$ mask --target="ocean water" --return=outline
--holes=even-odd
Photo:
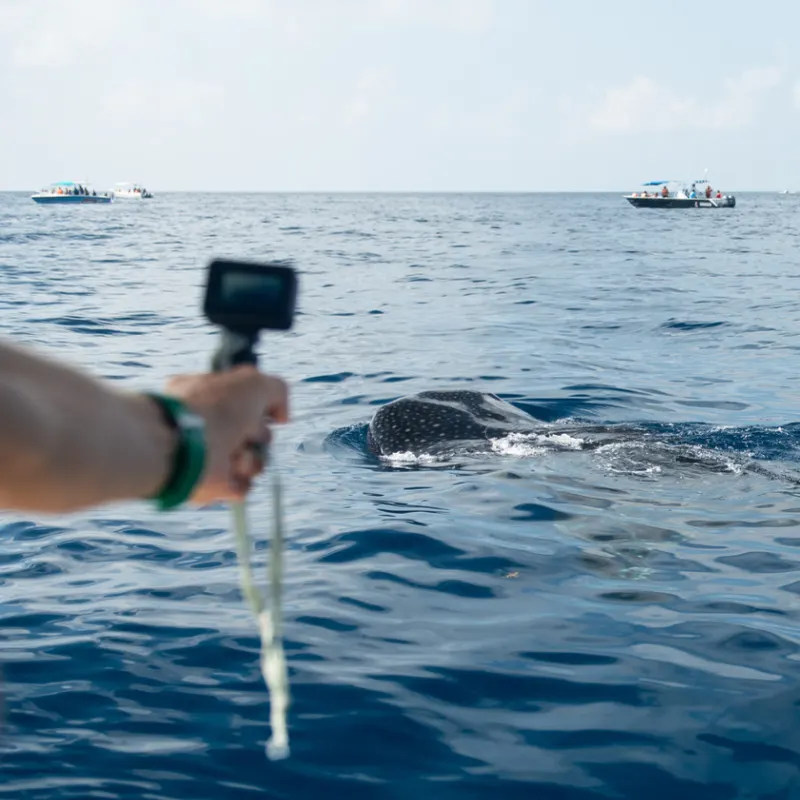
[[[293,422],[276,432],[275,456],[286,486],[285,636],[293,695],[290,760],[267,761],[268,696],[260,678],[255,624],[242,601],[228,515],[224,507],[159,514],[144,504],[122,504],[61,517],[0,515],[0,796],[28,799],[107,798],[198,800],[205,798],[539,798],[543,800],[800,798],[800,437],[795,421],[800,398],[800,201],[791,196],[740,194],[736,210],[662,212],[631,209],[618,195],[158,195],[151,203],[40,209],[21,193],[0,195],[0,336],[33,345],[129,389],[156,389],[172,373],[206,369],[217,335],[199,313],[205,266],[212,257],[292,260],[300,273],[299,313],[294,331],[262,338],[262,364],[291,383]],[[491,452],[436,462],[376,460],[365,451],[365,426],[379,405],[409,392],[453,387],[491,391],[548,423],[635,423],[644,431],[636,449],[594,451],[542,449],[524,441],[497,442]],[[259,564],[266,563],[271,507],[265,482],[249,500]]]

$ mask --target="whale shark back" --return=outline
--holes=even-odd
[[[442,391],[434,390],[403,397],[379,407],[367,428],[367,445],[370,452],[379,456],[450,456],[456,453],[484,453],[510,434],[524,434],[508,444],[514,457],[528,454],[538,456],[547,451],[587,451],[596,453],[602,468],[613,473],[652,477],[670,470],[679,471],[681,475],[719,473],[754,473],[800,486],[800,473],[786,465],[790,462],[800,462],[800,422],[772,428],[753,426],[735,429],[703,423],[590,423],[568,419],[561,424],[543,422],[490,393],[466,390]],[[774,467],[757,463],[764,460],[777,460],[784,463]]]
[[[381,407],[370,422],[367,441],[370,451],[380,455],[410,452],[416,454],[435,453],[455,443],[482,441],[516,432],[533,430],[535,420],[493,394],[467,390],[439,391],[433,390],[401,398]]]

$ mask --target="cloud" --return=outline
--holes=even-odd
[[[441,28],[464,32],[480,32],[489,27],[493,14],[492,0],[365,0],[368,12],[374,17],[393,25],[402,24]]]
[[[536,107],[528,88],[512,87],[489,100],[469,107],[454,108],[446,104],[441,105],[432,112],[428,118],[428,125],[431,132],[442,137],[456,137],[464,141],[486,143],[491,142],[501,145],[513,140],[531,136],[530,118]]]
[[[639,76],[626,87],[607,90],[603,105],[590,116],[589,123],[596,130],[611,132],[628,132],[679,127],[696,112],[696,106],[693,100],[682,98],[665,88],[659,86],[647,77]]]
[[[351,130],[362,128],[375,113],[379,107],[390,95],[394,85],[393,79],[387,70],[378,68],[369,68],[362,71],[358,77],[351,95],[344,107],[343,116],[345,127]]]
[[[643,76],[636,77],[628,86],[608,90],[601,106],[589,116],[589,125],[597,131],[620,133],[666,131],[701,125],[706,129],[717,129],[746,127],[756,122],[767,94],[783,82],[784,72],[782,67],[770,66],[747,69],[736,77],[725,80],[720,98],[715,101],[700,100],[690,95],[682,95]]]
[[[129,122],[134,121],[149,126],[160,123],[185,122],[192,123],[200,121],[214,101],[223,96],[222,87],[212,83],[187,81],[169,81],[156,84],[147,84],[143,82],[132,82],[106,96],[104,111],[111,121],[120,122]]]
[[[272,13],[276,9],[273,0],[192,0],[191,6],[192,10],[201,12],[214,19],[220,20],[224,19],[247,20],[259,19]]]
[[[330,39],[331,33],[342,20],[342,4],[323,0],[230,0],[182,0],[183,13],[194,19],[199,16],[214,27],[215,34],[228,30],[235,31],[234,35],[238,36],[244,25],[249,32],[263,31],[265,49],[269,50],[265,40],[277,38],[284,47],[302,48],[311,46],[322,37]]]
[[[711,107],[707,122],[712,127],[718,128],[735,127],[745,127],[756,121],[766,93],[780,85],[784,76],[784,71],[781,67],[772,67],[754,68],[746,70],[736,78],[726,80],[724,93],[721,101]]]
[[[22,67],[61,67],[73,62],[88,52],[101,50],[111,46],[117,33],[121,31],[130,7],[128,0],[82,0],[78,2],[59,2],[55,0],[27,0],[23,1],[5,0],[0,12],[0,32],[9,43],[3,50],[15,65]]]

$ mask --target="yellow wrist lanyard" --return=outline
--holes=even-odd
[[[248,525],[244,500],[232,503],[233,527],[240,566],[241,586],[244,597],[248,600],[257,622],[261,641],[260,662],[261,671],[270,696],[270,720],[272,735],[265,745],[268,759],[277,760],[288,757],[290,751],[286,715],[291,701],[287,668],[281,636],[282,632],[283,523],[282,512],[282,491],[279,477],[271,458],[269,470],[271,474],[273,509],[273,523],[268,573],[270,602],[267,610],[264,598],[255,585],[251,563],[252,542],[248,532]]]
[[[252,546],[244,501],[232,502],[233,528],[238,556],[242,592],[255,615],[260,637],[260,668],[270,696],[270,720],[273,734],[266,744],[266,755],[272,760],[284,759],[290,754],[286,716],[290,701],[288,673],[281,637],[283,557],[282,489],[279,476],[271,458],[270,468],[273,506],[273,524],[268,574],[270,603],[268,610],[264,598],[255,585],[251,563]],[[205,458],[205,435],[202,421],[195,424],[184,405],[173,398],[152,394],[150,396],[160,408],[168,425],[179,432],[180,438],[172,475],[164,487],[154,499],[159,510],[172,509],[183,503],[193,491],[201,476]]]

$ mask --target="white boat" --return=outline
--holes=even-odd
[[[108,193],[99,194],[86,183],[70,181],[59,181],[51,184],[47,187],[32,195],[31,199],[38,204],[86,204],[111,203],[114,199],[112,195]]]
[[[114,185],[113,193],[115,198],[120,199],[127,199],[136,200],[149,199],[153,197],[153,194],[137,183],[125,182],[119,182]]]
[[[644,190],[623,196],[632,206],[639,208],[734,208],[736,204],[736,199],[734,195],[724,195],[719,191],[713,192],[706,178],[692,182],[665,180],[645,182],[642,186]]]

